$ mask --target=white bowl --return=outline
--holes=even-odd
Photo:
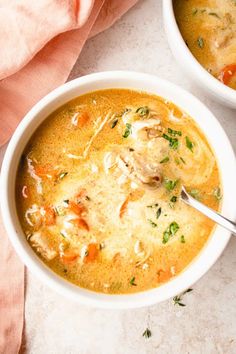
[[[153,304],[172,297],[188,288],[202,276],[214,263],[220,255],[230,239],[230,233],[220,227],[216,227],[214,232],[201,252],[183,272],[173,279],[157,288],[140,293],[124,295],[109,295],[93,292],[74,285],[59,277],[46,266],[33,251],[27,242],[21,228],[16,211],[15,194],[15,178],[20,157],[29,139],[33,133],[49,114],[70,100],[78,96],[95,90],[111,88],[129,88],[144,91],[162,96],[178,105],[195,119],[207,137],[218,159],[219,165],[221,171],[224,195],[222,203],[222,213],[233,220],[236,216],[236,210],[235,197],[236,193],[235,184],[236,170],[234,153],[227,137],[219,123],[209,110],[195,97],[181,88],[171,83],[150,75],[132,72],[115,71],[93,74],[76,79],[61,86],[49,94],[36,104],[24,118],[17,128],[8,146],[2,166],[1,189],[1,205],[4,224],[13,246],[20,257],[30,270],[45,283],[60,293],[82,303],[98,307],[115,309],[120,308],[135,308]]]
[[[188,48],[181,34],[177,24],[173,8],[173,0],[163,0],[162,4],[163,8],[163,12],[164,24],[165,30],[170,47],[174,56],[179,64],[182,68],[194,81],[197,84],[208,93],[216,100],[220,102],[221,104],[226,105],[232,108],[236,108],[236,91],[229,87],[225,85],[218,80],[209,73],[203,67],[192,54]]]

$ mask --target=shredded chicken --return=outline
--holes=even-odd
[[[138,184],[149,189],[155,189],[159,187],[161,183],[160,165],[155,163],[146,156],[138,152],[133,151],[129,149],[125,149],[117,158],[118,167],[120,168],[124,175],[128,177]]]
[[[55,258],[57,255],[57,253],[50,244],[50,242],[49,231],[38,231],[33,234],[30,239],[30,242],[33,247],[36,248],[37,252],[44,258],[47,260],[51,260]]]
[[[155,119],[152,118],[148,119],[135,121],[132,125],[132,132],[131,136],[135,139],[147,140],[155,138],[161,135],[162,128],[160,125],[160,119]]]

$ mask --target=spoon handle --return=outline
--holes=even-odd
[[[219,214],[219,213],[208,207],[195,199],[188,194],[184,187],[182,187],[181,192],[181,199],[187,204],[191,206],[199,211],[203,214],[223,227],[228,230],[235,236],[236,236],[236,223]]]

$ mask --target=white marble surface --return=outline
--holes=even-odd
[[[228,354],[236,354],[236,239],[232,238],[223,255],[207,274],[193,287],[194,291],[186,295],[184,299],[186,307],[174,306],[172,300],[167,301],[148,308],[127,311],[94,310],[69,301],[55,293],[42,284],[27,271],[26,300],[26,322],[24,334],[24,345],[21,352],[35,354],[188,354],[213,354],[217,353]],[[168,47],[163,29],[161,6],[161,0],[139,0],[141,1],[110,29],[94,38],[87,43],[70,76],[72,78],[93,72],[120,69],[133,70],[151,73],[170,80],[189,90],[203,101],[215,114],[223,126],[236,150],[236,112],[221,106],[205,96],[197,86],[187,78],[177,65]],[[152,332],[152,337],[148,339],[143,338],[142,334],[148,326]],[[0,156],[4,153],[1,149]]]

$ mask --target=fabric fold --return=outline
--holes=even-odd
[[[8,141],[20,121],[35,103],[48,93],[66,81],[87,39],[109,27],[123,14],[139,0],[120,1],[114,0],[43,0],[39,1],[23,0],[0,0],[0,46],[5,49],[1,52],[0,75],[0,131],[0,147]],[[21,343],[24,320],[24,266],[15,253],[4,230],[0,214],[0,353],[15,354],[19,352]]]

